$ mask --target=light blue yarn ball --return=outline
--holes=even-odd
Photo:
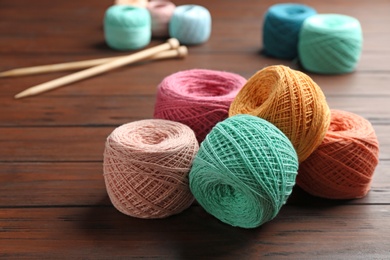
[[[308,6],[301,4],[277,4],[270,7],[265,15],[263,29],[263,46],[265,54],[276,58],[287,59],[295,59],[298,55],[298,40],[301,27],[306,18],[316,14],[316,10]]]
[[[193,45],[200,44],[205,42],[209,39],[211,32],[211,27],[212,21],[210,13],[206,8],[198,5],[183,5],[175,8],[175,10],[171,18],[169,25],[169,33],[171,37],[178,39],[180,43],[189,45]]]
[[[124,5],[114,5],[107,9],[104,19],[104,32],[106,43],[112,48],[118,50],[134,50],[142,48],[149,44],[151,40],[151,17],[149,12],[146,8]]]
[[[305,20],[300,33],[300,38],[298,46],[299,54],[299,59],[304,69],[308,71],[323,74],[341,74],[353,72],[360,58],[363,44],[363,37],[360,22],[356,19],[347,15],[335,14],[317,14]]]

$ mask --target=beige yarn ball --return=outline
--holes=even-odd
[[[108,137],[105,145],[103,171],[107,192],[113,205],[121,212],[127,215],[140,218],[162,218],[177,214],[188,208],[192,203],[194,198],[189,188],[188,174],[194,158],[199,148],[198,142],[192,129],[182,123],[159,119],[147,119],[125,124],[115,129]]]

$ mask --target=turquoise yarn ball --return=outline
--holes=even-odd
[[[210,13],[205,7],[197,5],[183,5],[175,8],[174,12],[171,18],[169,25],[169,33],[171,37],[178,39],[180,43],[189,45],[193,45],[200,44],[205,42],[209,39],[211,32],[211,27],[212,21]]]
[[[206,211],[221,221],[231,225],[246,228],[254,228],[274,218],[288,198],[294,186],[298,168],[298,160],[297,155],[290,141],[276,126],[261,118],[249,115],[236,115],[224,120],[216,125],[201,144],[200,148],[194,160],[189,176],[190,188],[197,201]]]
[[[284,59],[295,59],[298,55],[298,38],[301,27],[305,19],[317,13],[316,10],[308,6],[300,4],[285,3],[287,4],[276,4],[270,7],[265,15],[263,27],[263,49],[265,54],[274,57]]]
[[[323,74],[340,74],[352,72],[355,68],[360,58],[363,41],[362,30],[358,20],[349,16],[337,14],[318,14],[305,20],[300,33],[300,39],[298,44],[299,58],[303,68],[308,71]]]
[[[108,46],[114,49],[123,51],[126,50],[134,50],[142,48],[149,44],[151,40],[151,17],[149,11],[145,8],[126,5],[114,5],[107,9],[104,19],[104,33],[106,42]]]

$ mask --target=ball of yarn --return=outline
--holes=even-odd
[[[127,215],[140,218],[161,218],[176,214],[181,212],[190,206],[194,199],[189,188],[188,174],[194,157],[198,150],[198,143],[192,130],[183,124],[166,120],[150,119],[137,121],[122,125],[114,130],[107,139],[104,154],[104,176],[107,192],[115,208]]]
[[[112,48],[118,50],[135,50],[144,47],[150,43],[151,39],[151,18],[149,12],[146,8],[124,5],[114,5],[106,10],[104,21],[104,32],[106,43]]]
[[[330,124],[330,111],[324,95],[319,86],[307,75],[299,71],[293,70],[286,66],[279,65],[267,67],[259,71],[252,76],[237,95],[231,105],[229,112],[230,116],[238,114],[249,114],[263,118],[272,123],[285,133],[296,149],[300,162],[304,161],[321,143]]]
[[[157,0],[153,1],[149,1],[147,8],[149,11],[151,15],[152,23],[152,37],[168,37],[169,35],[169,23],[176,7],[172,2],[163,0]]]
[[[331,110],[331,123],[328,131],[321,145],[313,152],[311,156],[300,165],[297,180],[297,184],[305,191],[315,196],[332,199],[351,199],[364,197],[369,191],[373,175],[378,162],[379,150],[379,144],[374,130],[370,122],[358,115],[349,112],[338,110]]]
[[[189,175],[191,190],[199,204],[209,213],[227,224],[244,228],[254,228],[274,218],[290,195],[295,182],[298,166],[297,155],[290,141],[280,130],[270,123],[260,118],[248,115],[236,115],[217,124],[203,142],[195,159]]]
[[[163,79],[158,88],[157,98],[154,111],[154,118],[166,119],[183,123],[187,125],[193,129],[199,142],[201,142],[210,131],[215,124],[227,118],[229,107],[234,98],[238,92],[245,83],[246,79],[237,74],[220,71],[201,69],[193,69],[175,73]]]
[[[181,5],[176,8],[171,18],[169,26],[169,32],[170,36],[175,38],[179,40],[181,44],[193,45],[200,44],[205,42],[209,39],[211,32],[211,24],[212,22],[210,13],[205,7],[197,5]]]
[[[306,19],[301,29],[298,47],[299,53],[299,58],[302,65],[307,71],[324,74],[340,74],[352,72],[355,68],[360,58],[363,40],[361,27],[359,21],[353,17],[336,14],[319,14]]]
[[[128,5],[141,7],[146,8],[148,3],[148,0],[115,0],[114,3],[114,4],[119,5]]]
[[[298,55],[298,40],[299,34],[302,24],[306,18],[316,14],[316,10],[308,6],[301,4],[283,3],[285,4],[276,4],[270,7],[266,13],[263,26],[263,43],[264,53],[267,55],[283,59],[295,59]]]

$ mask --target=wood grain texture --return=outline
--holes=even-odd
[[[356,17],[362,24],[364,40],[362,56],[355,72],[344,75],[331,76],[308,73],[324,92],[331,108],[351,111],[369,119],[377,133],[380,144],[380,162],[375,172],[371,190],[365,198],[338,202],[313,197],[296,187],[287,203],[275,219],[256,229],[247,230],[228,226],[209,215],[196,203],[182,214],[159,220],[142,220],[123,215],[113,207],[106,193],[102,170],[104,144],[107,137],[116,127],[124,123],[152,117],[158,84],[167,76],[181,70],[199,68],[230,71],[247,78],[265,66],[281,64],[300,70],[299,62],[274,59],[261,54],[262,20],[267,8],[276,2],[269,0],[218,0],[212,1],[198,0],[191,3],[202,5],[209,9],[213,19],[211,38],[205,44],[189,47],[189,56],[183,60],[169,60],[137,63],[31,98],[14,101],[13,96],[24,89],[69,74],[64,72],[0,79],[0,259],[260,259],[388,259],[390,244],[390,90],[390,31],[389,0],[364,1],[312,0],[299,1],[315,8],[319,13],[340,13]],[[108,57],[132,53],[114,51],[105,44],[102,24],[104,12],[114,2],[106,0],[53,1],[1,0],[0,5],[0,71],[23,67]],[[149,46],[158,45],[165,40],[153,40]],[[175,5],[188,4],[182,0],[176,0]]]
[[[80,96],[75,96],[71,98],[61,96],[56,98],[59,104],[53,105],[50,104],[51,98],[46,96],[42,97],[38,96],[25,99],[21,102],[10,99],[4,100],[2,110],[5,112],[0,115],[0,126],[62,126],[88,126],[93,125],[108,126],[122,124],[126,122],[153,117],[154,105],[156,98],[155,94],[139,95],[125,95],[95,96],[91,96],[87,98]],[[357,114],[369,120],[374,125],[380,124],[381,125],[390,123],[388,97],[380,95],[376,96],[356,96],[331,95],[326,98],[330,109],[339,109],[349,111]],[[156,92],[155,87],[149,92]],[[138,110],[136,114],[131,112]],[[23,112],[29,110],[28,114]],[[129,88],[128,93],[132,92]]]
[[[102,162],[26,162],[0,163],[0,195],[0,208],[44,207],[87,206],[89,205],[100,206],[106,206],[111,205],[107,197],[103,177]],[[385,205],[389,203],[390,189],[390,175],[388,171],[390,167],[390,161],[381,161],[375,172],[374,178],[371,189],[367,196],[361,199],[341,201],[337,204],[343,205],[352,204],[373,204],[377,205],[381,204]],[[288,205],[304,205],[309,206],[328,205],[336,202],[313,197],[296,187],[288,201]],[[101,200],[102,196],[106,199]]]
[[[29,162],[33,161],[44,162],[67,162],[102,161],[105,142],[106,138],[117,126],[106,127],[92,126],[88,127],[64,127],[60,128],[54,127],[8,127],[0,128],[0,145],[2,148],[0,151],[0,161],[5,162],[21,162],[25,161]],[[390,135],[389,137],[390,125],[375,125],[374,128],[377,134],[380,146],[380,159],[385,160],[390,160]]]
[[[229,227],[209,215],[199,206],[192,207],[181,214],[158,220],[146,220],[127,217],[111,207],[78,207],[34,209],[4,209],[0,211],[0,241],[3,247],[0,256],[9,259],[16,259],[33,257],[40,258],[57,258],[62,255],[71,258],[103,259],[107,256],[121,258],[194,259],[257,259],[261,257],[272,257],[278,259],[316,259],[320,258],[343,259],[361,256],[370,256],[370,259],[387,259],[390,242],[390,225],[388,221],[381,221],[390,217],[390,206],[367,205],[362,211],[360,206],[327,205],[314,207],[288,206],[284,207],[276,218],[257,229],[249,230]],[[378,243],[378,239],[384,242]]]

